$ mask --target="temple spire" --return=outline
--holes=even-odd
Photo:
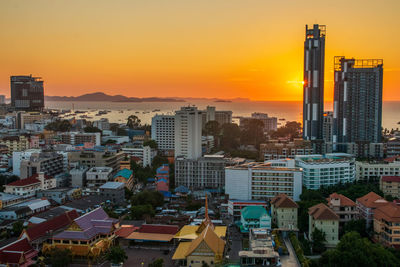
[[[208,203],[207,194],[205,194],[205,219],[209,219],[208,214]]]

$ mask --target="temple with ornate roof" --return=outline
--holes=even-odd
[[[213,266],[218,263],[222,262],[224,257],[226,244],[225,238],[227,227],[225,226],[214,226],[208,215],[207,197],[206,196],[205,211],[205,218],[199,226],[195,225],[186,225],[175,235],[175,239],[181,241],[178,246],[172,258],[179,266],[183,266],[200,267],[207,263],[209,266]]]

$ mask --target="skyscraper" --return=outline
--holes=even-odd
[[[175,112],[175,157],[183,157],[187,159],[197,159],[202,156],[201,144],[202,130],[202,112],[195,107],[187,106],[188,107],[183,107],[178,111]]]
[[[337,151],[346,151],[348,143],[358,143],[360,147],[372,143],[380,143],[382,132],[382,97],[383,75],[383,59],[347,59],[343,57],[335,57],[334,62],[334,78],[335,82],[334,91],[334,127],[333,142]]]
[[[15,110],[32,111],[41,111],[44,107],[44,95],[43,82],[40,77],[34,77],[30,76],[10,76],[11,90],[11,105]]]
[[[304,45],[304,75],[303,98],[303,138],[306,140],[322,140],[323,136],[324,89],[324,69],[325,47],[326,26],[322,25],[314,24],[313,28],[310,30],[306,24],[306,33]]]

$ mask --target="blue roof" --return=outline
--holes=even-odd
[[[155,182],[155,178],[148,178],[147,181],[150,182]]]
[[[187,188],[184,186],[177,186],[179,187],[175,188],[175,192],[183,193],[187,193],[189,192],[188,188]]]
[[[156,172],[158,173],[156,174],[168,174],[169,172],[169,165],[167,164],[163,164],[163,165],[158,168],[157,168]]]
[[[115,178],[121,176],[127,179],[128,179],[132,176],[133,172],[133,171],[126,168],[125,168],[117,172],[117,174],[113,177]]]
[[[162,181],[166,183],[168,182],[166,179],[162,178],[160,179],[159,180],[158,178],[157,183],[159,182],[163,182]]]
[[[108,182],[106,183],[101,186],[100,185],[100,189],[117,189],[121,187],[122,185],[124,188],[125,184],[124,183],[116,182]]]

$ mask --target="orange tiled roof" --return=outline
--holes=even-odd
[[[339,216],[335,213],[328,207],[325,204],[321,203],[309,208],[308,214],[314,218],[316,220],[339,220]]]
[[[341,194],[336,193],[332,193],[327,199],[328,203],[333,199],[339,199],[340,201],[340,206],[356,206],[356,203],[350,199],[345,196]]]
[[[374,219],[380,220],[383,219],[389,222],[400,222],[400,206],[394,203],[389,203],[389,202],[385,204],[387,205],[382,205],[376,208],[374,212]]]
[[[187,257],[188,256],[195,251],[198,246],[204,241],[207,245],[214,253],[216,257],[223,255],[224,250],[225,246],[225,241],[218,237],[217,235],[210,224],[208,224],[204,230],[202,232],[196,239],[192,241],[187,251],[185,256]]]
[[[280,194],[276,196],[271,200],[271,204],[272,204],[277,208],[298,208],[298,204],[290,198],[285,194]]]
[[[366,207],[371,208],[375,208],[383,204],[386,204],[387,202],[387,201],[377,194],[373,192],[371,192],[359,198],[358,197],[356,201]]]

